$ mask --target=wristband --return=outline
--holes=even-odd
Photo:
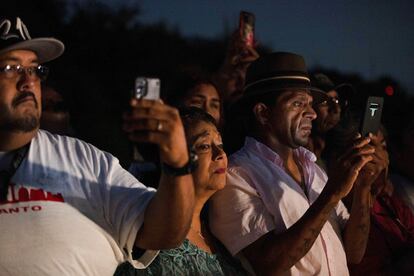
[[[181,176],[185,175],[190,174],[194,171],[195,171],[198,166],[198,157],[193,151],[189,151],[189,161],[182,167],[178,167],[180,168],[173,167],[163,162],[161,164],[161,171],[167,175],[174,176]]]

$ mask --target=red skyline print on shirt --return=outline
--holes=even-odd
[[[42,201],[47,201],[64,202],[63,196],[59,193],[54,194],[50,192],[46,191],[42,189],[26,187],[22,186],[18,186],[11,182],[9,186],[8,196],[7,200],[0,202],[0,204],[5,204],[21,202]]]

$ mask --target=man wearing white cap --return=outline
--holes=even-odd
[[[194,197],[191,169],[194,164],[188,154],[183,128],[177,110],[155,101],[131,101],[132,112],[124,118],[124,126],[131,140],[157,143],[160,150],[160,158],[165,169],[161,177],[158,191],[147,188],[121,167],[115,157],[77,139],[52,134],[38,129],[41,112],[41,80],[46,78],[48,70],[42,63],[55,59],[64,52],[64,44],[55,38],[31,38],[27,28],[20,18],[0,19],[0,245],[0,275],[112,275],[118,264],[128,260],[137,268],[142,268],[149,264],[159,249],[177,247],[185,238],[191,219]],[[133,252],[134,247],[142,249]],[[140,255],[133,254],[139,251]]]

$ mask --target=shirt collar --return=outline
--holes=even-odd
[[[281,167],[283,167],[283,161],[277,153],[267,146],[259,141],[252,137],[246,137],[245,142],[245,147],[249,150],[254,152],[260,156],[272,162]],[[315,162],[317,159],[315,154],[303,147],[299,147],[293,151],[300,161],[309,162]]]

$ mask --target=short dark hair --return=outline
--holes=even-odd
[[[219,90],[216,85],[213,81],[210,75],[203,73],[194,74],[182,74],[180,77],[176,78],[175,82],[167,98],[167,102],[171,105],[180,108],[183,106],[185,100],[190,96],[192,91],[197,87],[201,85],[210,85],[214,87],[219,95],[220,101],[222,101],[222,97]]]
[[[197,107],[184,107],[179,109],[180,115],[184,128],[184,129],[187,134],[188,129],[196,124],[200,122],[204,122],[209,123],[217,127],[217,124],[214,118],[208,113],[202,109],[201,109]]]
[[[257,120],[255,115],[253,111],[254,106],[259,103],[264,103],[267,107],[271,108],[275,105],[280,95],[284,93],[279,91],[278,93],[272,93],[272,92],[257,96],[253,97],[247,98],[243,104],[244,115],[242,117],[244,127],[246,135],[254,135],[257,131]]]

